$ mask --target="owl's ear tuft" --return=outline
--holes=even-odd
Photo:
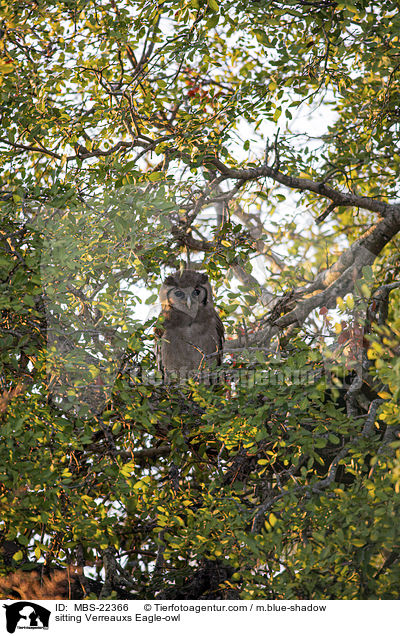
[[[168,275],[164,281],[164,284],[169,285],[176,285],[176,281],[173,275]]]
[[[209,278],[208,280],[208,275],[203,273],[202,275],[201,273],[200,282],[203,283],[204,283],[208,282]]]

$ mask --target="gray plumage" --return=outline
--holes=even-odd
[[[221,321],[214,307],[212,290],[206,274],[199,273],[193,270],[184,270],[167,277],[162,285],[159,296],[162,307],[161,315],[163,319],[161,329],[157,332],[160,338],[157,348],[157,356],[159,368],[165,375],[170,373],[184,375],[193,371],[200,371],[221,364],[222,352],[224,337],[224,329]]]

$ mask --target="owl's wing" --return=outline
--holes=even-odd
[[[156,337],[154,349],[156,358],[157,365],[157,369],[163,373],[163,369],[161,353],[161,339],[164,332],[164,329],[159,325],[158,325],[154,327],[154,333]]]
[[[220,317],[217,312],[215,312],[216,320],[216,327],[218,342],[218,349],[221,353],[217,357],[217,364],[220,365],[222,364],[222,360],[223,344],[225,339],[224,336],[224,327]]]

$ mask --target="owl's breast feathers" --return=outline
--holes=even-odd
[[[224,329],[221,319],[213,307],[209,306],[200,306],[198,313],[194,319],[180,311],[173,308],[166,308],[162,311],[163,323],[155,327],[154,331],[159,340],[157,347],[157,356],[161,370],[175,371],[188,370],[196,370],[221,364],[224,338]]]

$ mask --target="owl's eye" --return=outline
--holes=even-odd
[[[195,289],[194,291],[193,289],[192,296],[198,296],[200,294],[200,290],[199,289]]]
[[[180,291],[181,290],[177,290],[174,292],[176,297],[181,298],[183,298],[185,296],[184,292]]]

